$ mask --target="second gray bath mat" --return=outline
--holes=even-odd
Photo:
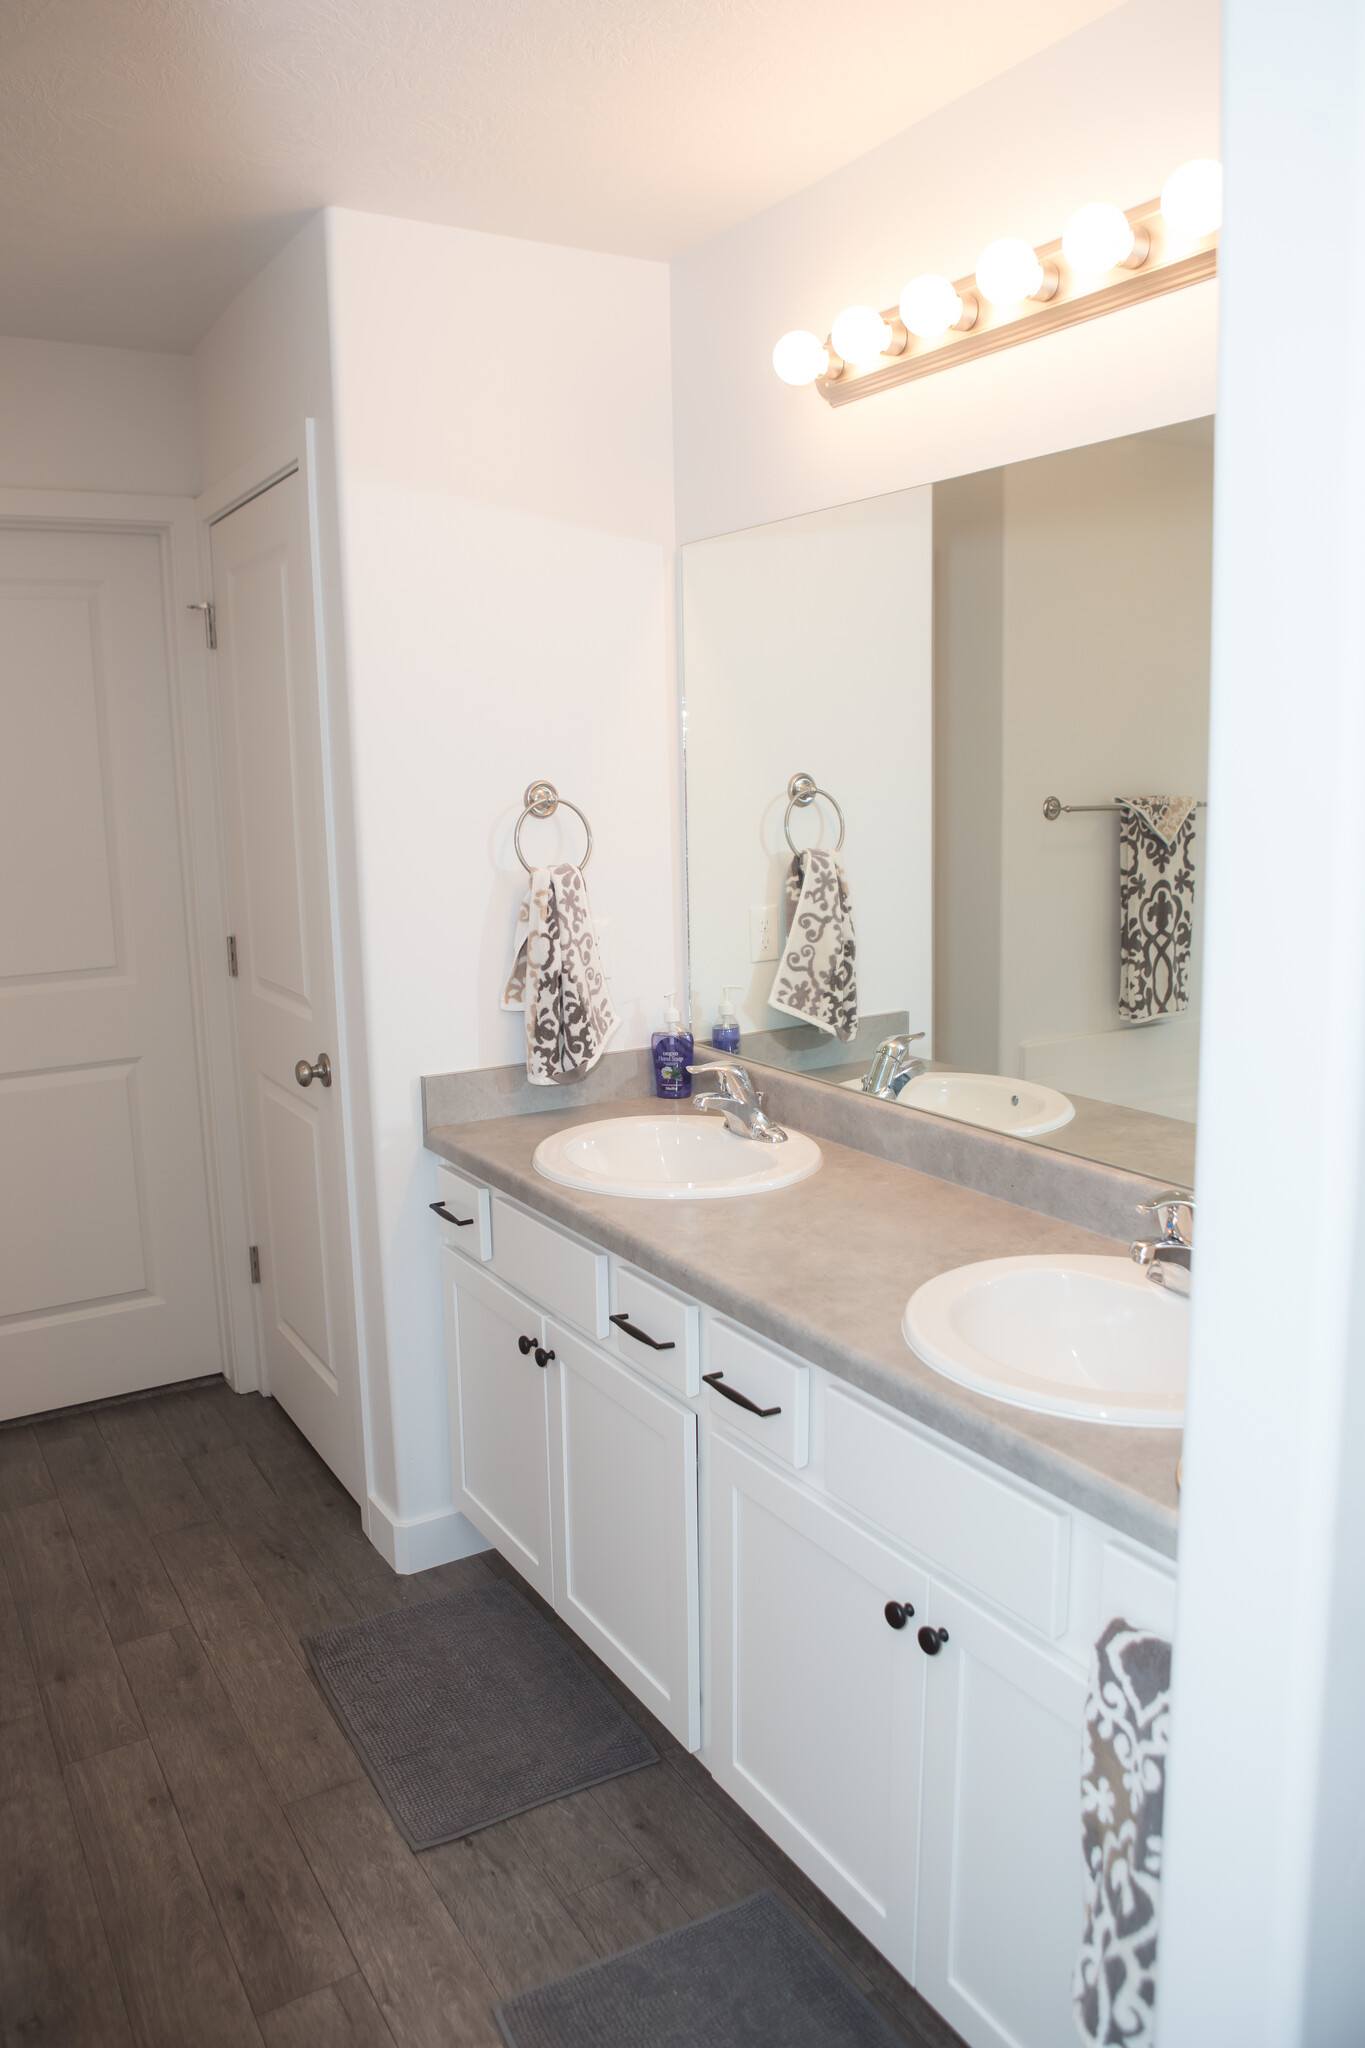
[[[508,2048],[878,2048],[899,2048],[898,2041],[870,2004],[789,1911],[768,1892],[763,1893],[497,2005],[494,2011]]]
[[[320,1632],[303,1644],[320,1686],[401,1833],[414,1850],[425,1849],[658,1760],[655,1749],[550,1624],[511,1585],[495,1584]]]

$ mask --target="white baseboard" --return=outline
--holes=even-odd
[[[486,1539],[462,1514],[452,1508],[408,1520],[396,1519],[380,1501],[370,1494],[365,1519],[367,1536],[398,1574],[408,1575],[491,1548]]]

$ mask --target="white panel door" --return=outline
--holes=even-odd
[[[196,1066],[174,764],[161,543],[151,534],[0,528],[0,1417],[30,1413],[222,1370]]]
[[[697,1515],[697,1419],[695,1413],[554,1322],[547,1322],[545,1340],[558,1376],[559,1401],[552,1419],[552,1496],[557,1557],[556,1606],[561,1615],[689,1750],[700,1741]]]
[[[927,1601],[930,1626],[948,1631],[939,1654],[926,1659],[925,1769],[917,1987],[974,2048],[1075,2048],[1069,1985],[1082,1929],[1080,1778],[1085,1686],[1081,1673],[967,1602],[933,1584]]]
[[[236,1018],[254,1241],[259,1249],[266,1386],[353,1495],[363,1492],[357,1349],[344,1134],[339,1089],[318,1078],[302,1086],[295,1068],[326,1060],[332,1082],[337,1072],[337,1020],[310,536],[303,479],[296,472],[213,524],[211,546],[218,646],[219,711],[233,928],[237,943]]]
[[[926,1661],[915,1638],[925,1601],[926,1576],[793,1482],[713,1433],[710,1447],[711,1767],[716,1778],[903,1973],[909,1976],[913,1958],[921,1743]],[[916,1611],[893,1627],[887,1604]]]
[[[441,1253],[447,1354],[454,1504],[549,1603],[555,1599],[549,1459],[551,1377],[540,1314],[481,1269],[443,1245]]]

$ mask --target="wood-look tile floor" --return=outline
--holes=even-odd
[[[400,1579],[363,1537],[357,1508],[275,1403],[212,1383],[0,1430],[0,2048],[262,2048],[497,2048],[492,2002],[768,1887],[795,1911],[911,2048],[951,2048],[956,2036],[581,1644],[577,1648],[651,1735],[663,1763],[417,1856],[402,1841],[312,1682],[300,1640],[316,1628],[433,1597],[508,1569],[494,1553]]]

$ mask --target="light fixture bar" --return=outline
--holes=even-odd
[[[1217,270],[1218,231],[1196,241],[1178,240],[1170,234],[1163,217],[1159,198],[1126,210],[1126,217],[1135,231],[1146,230],[1151,248],[1138,268],[1109,270],[1099,281],[1077,276],[1063,258],[1061,238],[1036,250],[1040,262],[1056,266],[1059,280],[1055,296],[1001,309],[981,300],[977,322],[967,331],[952,329],[931,341],[910,337],[904,352],[860,367],[845,362],[839,375],[816,377],[815,387],[831,406],[840,406],[908,382],[1214,277]],[[976,279],[969,274],[954,285],[960,296],[976,295]],[[884,311],[883,319],[900,327],[898,306]]]

